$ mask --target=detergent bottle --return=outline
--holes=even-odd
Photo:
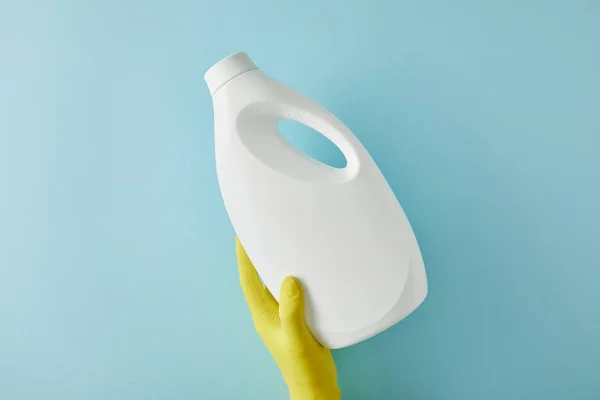
[[[206,72],[205,77],[213,102],[217,176],[223,200],[234,229],[265,285],[278,301],[280,284],[287,275],[295,276],[303,285],[306,303],[305,316],[307,324],[316,339],[325,346],[334,349],[348,346],[373,336],[403,319],[422,303],[427,293],[427,282],[423,260],[414,233],[400,204],[375,162],[354,134],[332,114],[308,98],[263,73],[245,53],[238,53],[221,60]],[[311,158],[290,144],[279,131],[277,123],[282,120],[294,120],[322,134],[338,147],[346,159],[346,167],[335,168]]]

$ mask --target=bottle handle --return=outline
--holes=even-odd
[[[335,116],[318,104],[307,98],[298,94],[291,102],[287,102],[279,105],[277,115],[278,119],[285,119],[295,121],[311,128],[327,138],[341,151],[346,160],[346,166],[342,169],[348,174],[354,176],[358,173],[360,166],[360,158],[362,146],[354,134]]]

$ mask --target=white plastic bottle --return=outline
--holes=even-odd
[[[329,349],[345,347],[366,339],[384,330],[404,318],[421,304],[427,293],[426,275],[420,251],[411,227],[399,203],[379,169],[364,147],[345,125],[319,105],[261,72],[245,53],[238,53],[222,60],[207,71],[205,79],[213,99],[217,174],[224,202],[235,231],[264,282],[275,298],[279,300],[279,287],[285,276],[292,275],[301,280],[306,296],[306,320],[314,336]],[[284,139],[278,129],[278,120],[295,120],[323,134],[341,150],[348,164],[340,169],[329,166],[307,156]]]

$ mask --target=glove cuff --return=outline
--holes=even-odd
[[[294,388],[290,388],[290,400],[341,400],[341,392],[338,386],[336,385],[327,388],[323,387],[316,387]]]

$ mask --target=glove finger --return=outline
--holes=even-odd
[[[308,334],[310,338],[310,333],[306,325],[304,315],[304,296],[301,284],[296,278],[290,276],[285,278],[281,285],[280,292],[279,315],[283,329],[285,333],[299,339]]]
[[[236,251],[238,266],[240,282],[244,295],[256,326],[264,324],[274,324],[278,323],[278,304],[266,287],[264,287],[257,272],[238,238],[236,236]]]

